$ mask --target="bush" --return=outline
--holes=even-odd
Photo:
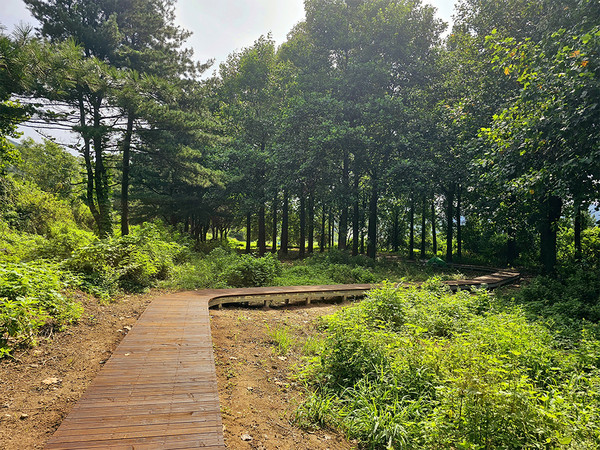
[[[0,220],[0,261],[5,262],[17,262],[30,260],[36,252],[39,247],[44,244],[45,239],[38,235],[15,231],[10,228],[7,223]]]
[[[323,253],[319,253],[306,260],[307,264],[324,265],[330,265],[334,264],[341,265],[369,267],[373,268],[376,264],[374,260],[363,255],[352,256],[349,252],[335,249],[331,249],[328,251]]]
[[[10,178],[1,178],[0,183],[0,218],[4,221],[14,230],[33,234],[46,235],[53,224],[60,222],[74,223],[74,217],[70,206],[64,201],[59,200],[51,194],[40,190],[34,183],[18,182]]]
[[[568,353],[558,345],[554,334],[546,325],[528,320],[522,309],[504,306],[486,291],[452,295],[439,286],[439,281],[432,281],[423,289],[397,289],[390,285],[371,292],[366,301],[344,309],[323,321],[327,335],[320,357],[304,369],[302,376],[315,392],[296,414],[302,425],[337,426],[368,448],[554,448],[562,446],[573,448],[593,448],[600,438],[600,341],[589,333],[582,334],[582,340]]]
[[[345,284],[360,283],[373,283],[377,281],[377,277],[367,268],[360,266],[353,267],[348,265],[338,264],[331,264],[326,266],[326,272],[335,283]]]
[[[66,298],[61,292],[66,286],[64,279],[68,278],[68,274],[62,273],[55,264],[41,263],[0,263],[0,342],[5,354],[10,340],[13,345],[22,345],[35,344],[35,335],[43,325],[49,325],[59,329],[77,320],[83,311],[81,305]]]
[[[585,270],[564,271],[558,278],[542,277],[536,277],[530,283],[525,285],[510,298],[511,301],[522,305],[531,317],[540,317],[554,324],[554,328],[565,336],[577,339],[581,329],[586,326],[585,323],[600,324],[600,278],[596,272]]]
[[[557,246],[559,263],[563,270],[575,267],[579,267],[583,270],[594,271],[598,272],[600,269],[600,226],[590,227],[583,230],[581,236],[582,252],[580,261],[575,258],[574,235],[574,230],[572,226],[566,226],[559,229]]]
[[[385,276],[377,275],[372,270],[377,264],[370,259],[363,256],[352,257],[349,253],[332,249],[330,252],[315,255],[291,265],[284,265],[281,277],[275,281],[280,285],[300,285],[335,284],[374,283],[386,277]]]
[[[222,276],[228,285],[234,287],[256,287],[274,285],[275,277],[281,274],[281,266],[278,260],[272,254],[268,254],[262,257],[258,258],[248,255],[242,255],[235,259],[232,264],[223,268]]]
[[[141,226],[132,228],[131,234],[103,240],[98,240],[89,245],[78,248],[73,252],[72,257],[65,261],[65,267],[81,275],[83,282],[82,287],[95,294],[106,295],[121,289],[128,291],[140,291],[153,285],[155,281],[167,279],[176,261],[183,259],[186,252],[184,247],[165,238],[156,224],[145,224]]]
[[[71,224],[60,223],[51,226],[47,235],[47,239],[41,242],[34,252],[37,257],[59,261],[65,260],[72,256],[73,252],[80,248],[88,246],[97,240],[97,237],[91,232],[77,227]]]
[[[208,255],[202,257],[198,255],[191,262],[175,267],[173,279],[163,285],[176,288],[193,289],[262,286],[274,285],[282,272],[282,267],[278,260],[270,254],[260,258],[249,255],[239,255],[229,248],[219,246],[211,251]]]

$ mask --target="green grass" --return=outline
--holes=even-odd
[[[462,279],[466,277],[463,273],[449,268],[430,267],[411,263],[406,263],[401,260],[387,260],[383,259],[374,261],[362,255],[352,257],[349,253],[336,250],[323,253],[318,253],[303,260],[298,260],[282,263],[282,274],[275,278],[275,285],[298,285],[376,283],[387,280],[395,282],[422,282],[433,276],[438,276],[445,280],[450,279]]]
[[[366,301],[344,309],[324,320],[326,336],[322,350],[299,374],[313,393],[297,412],[297,422],[305,426],[337,427],[367,448],[396,448],[425,449],[452,448],[486,449],[507,448],[552,448],[593,449],[600,440],[600,342],[590,333],[584,332],[566,347],[547,324],[530,319],[520,307],[507,306],[487,292],[450,294],[445,287],[435,280],[426,284],[424,289],[396,289],[389,285],[372,292]]]
[[[272,329],[267,326],[266,333],[271,339],[275,347],[276,351],[279,355],[287,355],[290,350],[296,345],[296,341],[291,330],[289,326],[283,325]]]

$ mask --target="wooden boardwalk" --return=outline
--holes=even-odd
[[[121,343],[82,397],[74,407],[47,445],[48,449],[120,448],[125,449],[177,449],[194,448],[223,449],[224,445],[211,338],[207,299],[189,292],[164,296],[153,301]]]
[[[316,299],[336,297],[363,296],[372,286],[359,285],[307,286],[209,290],[171,294],[155,299],[148,307],[46,445],[47,449],[219,449],[225,449],[210,328],[209,306],[250,301],[255,299],[311,302]],[[510,277],[508,273],[469,284],[467,280],[461,280],[453,289],[465,288],[485,282],[502,283]],[[509,273],[512,279],[519,274]]]

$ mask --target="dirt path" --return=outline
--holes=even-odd
[[[318,316],[334,312],[340,306],[326,305],[315,305],[309,308],[299,307],[266,310],[254,309],[226,308],[220,311],[211,310],[213,339],[226,442],[230,449],[349,449],[352,445],[333,433],[320,431],[313,433],[300,430],[291,423],[293,412],[303,393],[292,379],[292,367],[300,361],[299,353],[293,350],[284,357],[274,353],[267,331],[267,325],[271,330],[289,323],[295,342],[301,342],[314,328],[314,321]],[[89,385],[106,360],[154,297],[162,294],[157,292],[150,295],[125,297],[114,303],[99,305],[96,299],[77,293],[78,299],[84,306],[85,312],[78,324],[41,342],[37,348],[16,353],[17,361],[0,360],[0,449],[41,449]]]
[[[143,296],[127,296],[114,303],[99,305],[98,300],[78,293],[78,300],[84,305],[85,311],[78,324],[61,333],[57,333],[48,340],[42,340],[37,348],[15,353],[18,361],[0,360],[0,449],[40,449],[58,427],[60,423],[81,396],[97,373],[121,340],[156,294]]]
[[[231,449],[279,449],[284,450],[349,449],[354,447],[336,432],[319,430],[312,432],[300,429],[293,424],[294,411],[304,395],[303,389],[294,381],[295,367],[302,363],[299,350],[309,337],[316,333],[315,324],[318,317],[332,313],[339,309],[340,305],[315,304],[310,307],[300,306],[267,309],[255,308],[226,308],[222,310],[211,310],[211,325],[226,446]],[[283,355],[278,353],[269,334],[278,329],[283,329],[290,340],[292,348]]]

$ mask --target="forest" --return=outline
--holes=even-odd
[[[451,28],[437,17],[433,7],[418,0],[305,0],[306,19],[293,28],[280,46],[267,33],[214,68],[212,61],[198,62],[186,42],[191,33],[175,24],[175,0],[23,0],[40,25],[36,28],[21,27],[10,33],[0,24],[0,360],[35,344],[50,329],[65,329],[83,314],[72,292],[84,291],[105,302],[122,292],[140,292],[157,286],[166,289],[426,280],[428,288],[401,296],[387,284],[363,303],[322,321],[327,337],[299,375],[313,391],[297,413],[300,425],[339,428],[368,448],[590,448],[600,442],[600,58],[600,7],[597,0],[458,0]],[[438,282],[447,272],[419,264],[427,261],[518,268],[528,280],[520,290],[503,294],[449,295]],[[21,125],[37,129],[47,140],[22,139]],[[56,129],[75,137],[68,146],[49,136]],[[393,401],[376,405],[368,391]]]

